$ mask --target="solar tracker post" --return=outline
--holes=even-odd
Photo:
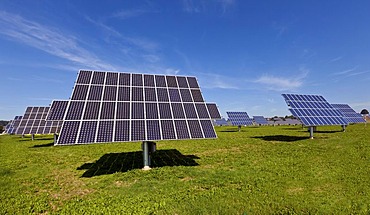
[[[33,142],[34,138],[34,134],[31,134],[31,139]]]
[[[314,128],[315,127],[311,126],[309,128],[310,135],[310,139],[313,139],[313,136]]]
[[[150,170],[151,168],[150,169],[151,162],[151,158],[150,154],[156,150],[156,144],[155,142],[147,141],[143,141],[142,145],[143,153],[143,159],[144,167],[141,169],[146,170]]]

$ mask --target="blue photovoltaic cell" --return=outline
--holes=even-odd
[[[130,141],[130,121],[116,121],[115,133],[115,137],[114,141],[117,142],[121,142]]]
[[[80,120],[82,116],[84,106],[84,102],[76,101],[71,101],[68,109],[67,114],[65,119],[68,120]]]
[[[131,118],[134,119],[144,119],[144,103],[132,103],[132,113]]]
[[[143,86],[143,78],[141,74],[132,74],[132,86]]]
[[[89,86],[87,85],[76,85],[73,92],[71,99],[72,100],[85,100],[86,98]]]
[[[146,115],[146,119],[157,119],[159,118],[158,114],[158,110],[157,103],[146,103],[145,105]]]
[[[115,116],[115,104],[117,103],[113,102],[104,102],[102,103],[100,119],[113,119],[115,118],[114,114]]]
[[[161,136],[160,129],[159,120],[148,120],[146,121],[147,125],[147,139],[150,140],[161,140]]]
[[[48,114],[46,120],[63,120],[64,115],[66,111],[68,105],[68,101],[53,101]]]
[[[105,101],[115,101],[117,100],[116,95],[117,91],[117,87],[115,86],[106,86],[104,90],[104,94],[103,99]]]
[[[96,84],[103,85],[105,80],[105,74],[107,73],[103,72],[94,72],[93,75],[92,79],[91,84]]]
[[[80,84],[89,84],[91,79],[92,73],[92,71],[80,71],[78,76],[77,83]]]
[[[223,119],[217,119],[214,121],[215,125],[221,126],[226,125],[228,125],[228,121],[227,123],[226,119],[222,118]]]
[[[210,117],[208,113],[208,111],[205,104],[201,103],[199,104],[197,103],[195,104],[198,115],[200,119],[209,119]]]
[[[175,76],[166,76],[167,84],[169,88],[172,87],[177,88],[178,86],[177,87],[177,82]]]
[[[77,136],[80,123],[80,121],[64,121],[62,130],[60,135],[58,139],[58,144],[72,144],[76,143]]]
[[[175,125],[177,137],[179,139],[189,139],[190,137],[189,131],[186,120],[175,120]],[[213,131],[213,126],[212,129]]]
[[[245,112],[227,112],[228,117],[231,124],[235,126],[236,125],[253,125],[253,119],[249,118],[248,114]]]
[[[169,100],[168,93],[167,89],[163,88],[157,88],[157,94],[159,103],[160,102],[168,102]]]
[[[179,77],[178,75],[177,80],[179,88],[189,88],[186,78],[187,77]]]
[[[118,102],[117,105],[116,115],[116,119],[130,119],[130,103],[128,102]]]
[[[215,132],[213,128],[212,122],[209,120],[200,120],[202,128],[202,129],[204,133],[205,138],[215,138],[217,137]]]
[[[83,121],[81,127],[78,140],[78,143],[84,143],[95,142],[96,131],[97,127],[97,121]]]
[[[290,112],[296,117],[300,119],[304,125],[308,126],[329,125],[346,125],[347,123],[343,118],[342,112],[340,112],[327,102],[322,96],[318,95],[309,95],[287,94],[282,94],[286,102],[289,107]]]
[[[191,94],[189,89],[180,89],[181,99],[182,97],[182,102],[193,102]]]
[[[130,87],[119,87],[118,90],[118,101],[131,101],[130,92]]]
[[[132,90],[132,101],[144,101],[143,92],[143,88],[135,87],[133,87]]]
[[[144,86],[155,87],[154,79],[154,75],[144,75]]]
[[[163,120],[161,121],[162,133],[162,138],[165,139],[176,139],[175,134],[173,122],[172,120]]]
[[[181,103],[171,103],[173,115],[173,118],[178,119],[185,119],[185,115],[183,107]]]
[[[131,86],[131,75],[128,73],[119,73],[119,85],[124,86]]]
[[[98,126],[98,133],[96,139],[97,142],[112,142],[113,140],[113,130],[114,122],[112,121],[100,121],[99,125]]]
[[[199,89],[192,89],[191,92],[194,102],[204,102],[202,95]]]
[[[153,102],[157,101],[156,97],[156,93],[155,88],[144,88],[145,97],[145,101],[151,102],[149,101],[155,101]]]
[[[172,102],[181,102],[180,94],[178,90],[179,89],[169,89],[169,94],[171,103]]]
[[[262,116],[253,116],[253,118],[256,124],[263,125],[267,125],[268,123],[268,121]]]
[[[188,120],[188,122],[191,138],[203,138],[203,134],[198,120]],[[212,129],[213,131],[213,128]]]
[[[156,87],[167,87],[166,82],[165,76],[160,75],[156,75],[155,77]]]
[[[160,118],[163,119],[171,119],[172,117],[171,113],[170,104],[168,103],[159,103],[159,108]]]
[[[88,100],[101,100],[102,96],[103,88],[103,86],[91,86],[89,93]]]
[[[145,132],[145,121],[143,120],[132,120],[131,123],[131,141],[138,141],[145,140],[146,133]]]
[[[85,111],[83,119],[98,119],[99,115],[100,105],[102,103],[98,102],[88,102],[86,103],[86,107],[85,109],[89,111]]]
[[[110,85],[117,86],[118,82],[118,73],[116,73],[108,72],[106,76],[106,80],[105,84],[108,85]]]
[[[188,83],[190,88],[199,88],[198,82],[197,81],[195,77],[187,77]]]
[[[207,103],[206,105],[211,119],[221,119],[221,116],[219,112],[216,104],[214,103]]]
[[[340,112],[343,116],[344,120],[348,123],[362,123],[366,122],[361,114],[356,112],[347,104],[332,104],[332,106]]]
[[[194,105],[193,103],[184,103],[184,108],[186,117],[189,119],[194,119],[198,118],[198,117],[195,110]]]

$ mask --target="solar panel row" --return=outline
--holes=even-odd
[[[332,106],[342,113],[344,120],[348,123],[362,123],[366,122],[362,116],[362,115],[356,112],[347,104],[332,104]]]
[[[268,121],[262,116],[253,116],[253,120],[254,120],[256,124],[263,125],[267,125],[268,123]]]
[[[316,95],[309,95],[287,94],[282,94],[288,106],[290,107],[289,110],[293,115],[301,120],[303,124],[307,126],[328,125],[346,125],[347,123],[343,118],[342,114],[325,100],[322,96]]]

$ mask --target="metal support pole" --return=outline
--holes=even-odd
[[[34,139],[34,134],[31,134],[31,138],[33,142]]]
[[[314,127],[312,126],[309,127],[310,135],[310,139],[314,139],[313,138]]]
[[[143,141],[142,145],[143,153],[143,157],[144,167],[141,169],[145,170],[149,170],[151,169],[149,165],[150,165],[149,147],[149,145],[147,141]]]
[[[57,140],[58,136],[55,132],[54,135],[54,145],[58,144],[57,143]]]
[[[238,132],[242,131],[241,130],[241,125],[238,125]]]
[[[346,130],[346,125],[342,125],[342,131],[345,132]]]

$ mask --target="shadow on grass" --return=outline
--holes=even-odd
[[[304,140],[309,139],[309,137],[297,136],[278,135],[277,135],[273,135],[269,136],[255,136],[251,138],[261,139],[267,141],[273,141],[290,142]]]
[[[43,144],[35,145],[30,148],[34,148],[49,147],[54,146],[54,142],[50,142],[52,143]]]
[[[111,153],[103,155],[100,159],[93,163],[86,163],[76,169],[78,170],[82,170],[86,169],[87,171],[83,173],[82,177],[90,177],[102,175],[112,174],[118,172],[126,172],[131,170],[143,168],[143,151],[137,151],[135,152]],[[168,150],[158,150],[151,155],[151,167],[153,168],[157,167],[172,166],[196,166],[200,165],[194,159],[201,159],[194,155],[185,155],[181,154],[178,150],[174,149]]]

